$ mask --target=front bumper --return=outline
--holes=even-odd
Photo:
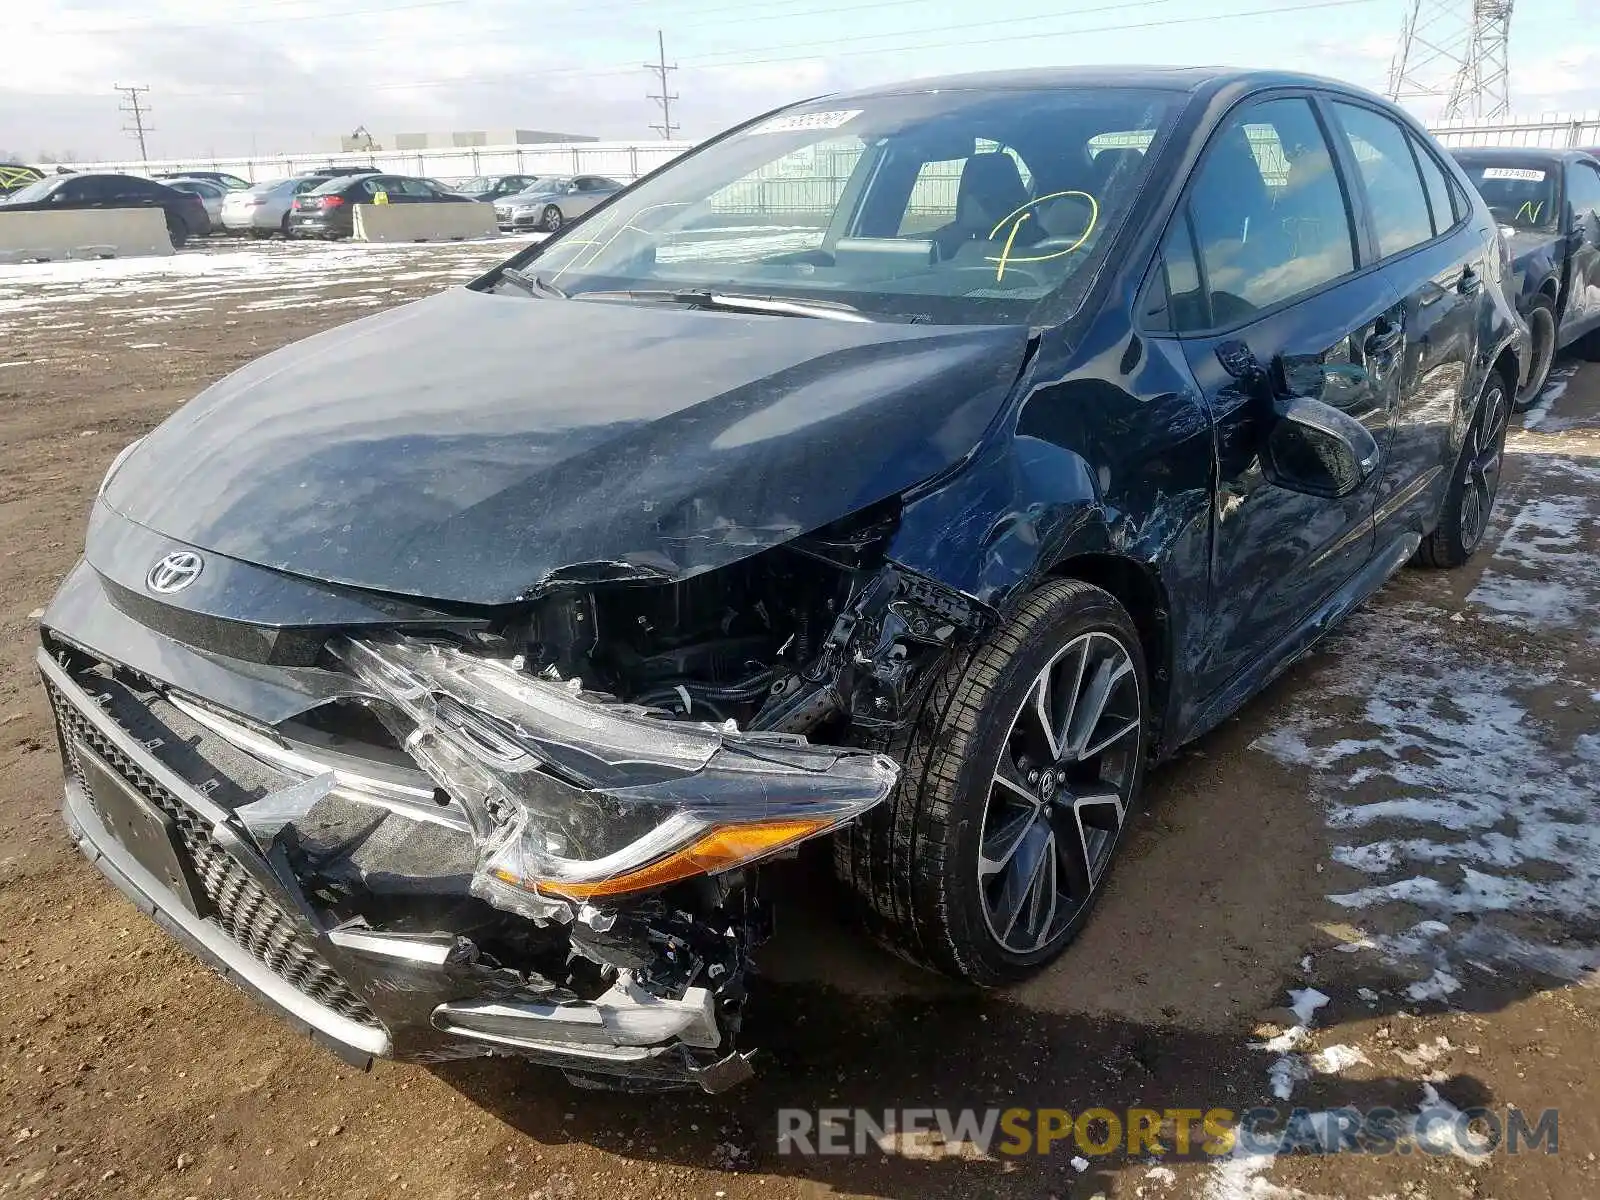
[[[99,666],[77,668],[41,649],[37,663],[55,713],[66,775],[64,812],[69,831],[83,852],[113,884],[184,946],[294,1027],[358,1066],[380,1056],[428,1062],[507,1053],[591,1079],[604,1076],[638,1086],[730,1087],[751,1075],[749,1056],[735,1052],[711,991],[697,986],[665,998],[638,988],[627,971],[586,999],[482,952],[518,920],[470,900],[452,859],[449,820],[426,828],[435,874],[413,882],[432,912],[452,915],[382,930],[348,918],[329,897],[337,883],[306,888],[279,840],[264,848],[240,815],[254,797],[280,795],[284,779],[154,693],[144,694]],[[415,832],[404,811],[366,811],[361,843],[394,846]],[[549,958],[570,954],[565,932],[557,930]],[[373,879],[391,872],[380,862],[368,864]]]

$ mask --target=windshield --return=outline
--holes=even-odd
[[[618,198],[593,218],[513,259],[576,299],[591,291],[700,289],[846,304],[866,312],[946,323],[1022,322],[1050,295],[1077,304],[1148,171],[1147,154],[1180,99],[1175,93],[1149,90],[1055,89],[1047,90],[956,90],[808,103],[769,117],[687,156]]]
[[[1533,162],[1510,164],[1503,162],[1488,163],[1463,157],[1459,161],[1501,225],[1524,230],[1553,230],[1559,217],[1556,189],[1558,170],[1555,166]]]
[[[452,190],[462,194],[483,194],[494,191],[499,181],[497,177],[474,177],[456,186]]]
[[[7,202],[20,203],[34,202],[46,198],[60,186],[65,178],[57,176],[38,180],[4,198]]]

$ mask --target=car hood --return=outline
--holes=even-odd
[[[679,578],[733,562],[888,498],[958,463],[973,450],[1004,404],[1027,352],[1028,330],[1019,326],[943,327],[714,313],[659,305],[501,296],[457,288],[279,349],[224,379],[181,408],[129,454],[105,487],[104,502],[123,516],[178,542],[293,574],[392,594],[487,605],[505,604],[563,582],[612,578]]]

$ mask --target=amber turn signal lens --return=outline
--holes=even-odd
[[[530,881],[541,891],[580,900],[627,893],[666,885],[699,874],[712,874],[761,857],[820,832],[833,822],[825,818],[781,820],[715,828],[692,844],[650,865],[606,880],[582,883],[547,880]],[[504,881],[527,887],[529,881],[509,877],[509,873],[495,872]]]

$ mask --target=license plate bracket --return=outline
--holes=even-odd
[[[175,899],[194,916],[203,916],[201,894],[186,854],[182,851],[175,821],[126,782],[106,761],[79,741],[73,746],[84,775],[88,799],[104,826],[137,863],[167,887]]]

